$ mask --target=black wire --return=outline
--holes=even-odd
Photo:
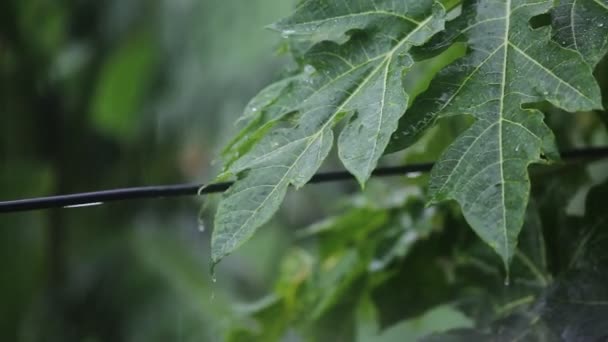
[[[116,201],[151,198],[189,196],[223,192],[231,186],[233,182],[224,182],[205,186],[201,184],[185,184],[126,188],[111,190],[45,197],[0,202],[0,213],[27,211],[66,207],[87,206]],[[431,170],[433,163],[425,163],[409,165],[379,168],[373,171],[372,176],[379,177],[403,175],[421,172],[427,172]],[[592,159],[608,157],[608,147],[569,150],[562,153],[562,159],[571,161],[579,159]],[[347,180],[354,180],[353,176],[345,171],[317,173],[308,183],[318,183]]]

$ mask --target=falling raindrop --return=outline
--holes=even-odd
[[[603,23],[599,23],[597,26],[601,28],[602,27],[605,25]]]
[[[504,286],[510,286],[510,279],[509,274],[507,274],[504,281]]]
[[[215,269],[217,265],[217,262],[213,262],[211,265],[210,269],[211,279],[213,283],[216,283],[217,281],[216,273]]]

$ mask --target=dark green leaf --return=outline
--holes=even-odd
[[[555,30],[553,39],[561,45],[580,52],[585,59],[590,65],[595,66],[606,53],[608,50],[608,0],[559,0],[552,12],[552,23]]]
[[[468,222],[480,237],[501,256],[506,268],[513,257],[518,235],[523,223],[530,187],[527,169],[528,165],[557,157],[553,134],[543,122],[543,114],[537,110],[521,108],[523,104],[546,100],[559,107],[571,112],[601,108],[600,92],[589,67],[577,53],[563,48],[550,40],[549,28],[532,29],[529,24],[531,18],[547,12],[551,7],[552,1],[537,1],[507,0],[492,2],[476,0],[464,2],[462,16],[451,22],[446,31],[459,31],[469,44],[469,54],[440,72],[427,91],[417,99],[409,110],[414,117],[403,116],[412,123],[405,133],[415,135],[436,118],[467,114],[473,116],[478,120],[449,147],[433,169],[430,187],[434,202],[453,199],[458,201]]]

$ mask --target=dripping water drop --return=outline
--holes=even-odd
[[[201,231],[201,233],[205,231],[206,227],[205,228],[205,223],[202,217],[199,217],[198,222],[198,229],[200,233]]]
[[[210,269],[210,273],[212,282],[215,283],[217,282],[217,280],[215,268],[217,264],[217,262],[212,262]]]
[[[211,279],[213,284],[214,285],[217,281],[217,280],[215,269],[216,265],[217,267],[217,262],[212,262],[210,268]],[[212,286],[211,287],[211,291],[210,300],[212,303],[215,299],[215,286]]]

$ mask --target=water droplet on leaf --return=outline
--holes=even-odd
[[[308,75],[314,74],[313,73],[317,70],[311,65],[306,65],[304,68],[304,73]]]
[[[398,56],[398,60],[401,65],[406,68],[410,68],[414,63],[414,61],[410,54],[403,54]]]
[[[294,34],[296,32],[293,30],[283,30],[281,34],[283,38],[288,38],[289,36]]]

